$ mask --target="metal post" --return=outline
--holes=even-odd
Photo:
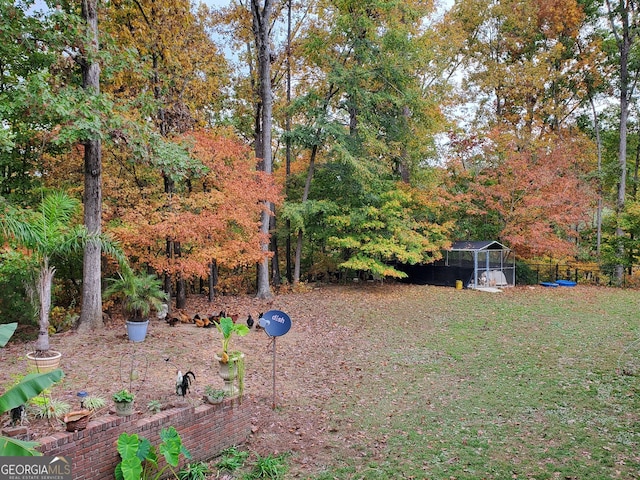
[[[272,409],[275,410],[276,406],[276,338],[278,337],[273,337],[273,344],[272,353],[273,355],[272,368],[273,390],[272,395],[273,393],[272,402]]]

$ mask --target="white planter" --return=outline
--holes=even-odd
[[[241,383],[243,379],[238,377],[238,358],[231,357],[228,362],[222,362],[222,359],[216,354],[214,359],[218,360],[220,366],[219,375],[224,381],[224,385],[223,389],[226,393],[226,397],[234,397],[241,393],[243,389]],[[240,353],[240,360],[244,362],[244,353]]]

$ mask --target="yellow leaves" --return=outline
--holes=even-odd
[[[580,89],[584,89],[585,67],[593,71],[596,57],[582,63],[579,56],[573,53],[579,40],[578,35],[585,18],[580,4],[575,0],[507,0],[499,2],[486,2],[486,8],[478,9],[482,2],[458,2],[452,10],[451,18],[455,21],[456,28],[450,27],[452,31],[463,32],[465,57],[480,64],[468,78],[472,84],[496,99],[495,104],[486,108],[486,116],[509,125],[513,129],[519,129],[523,135],[540,134],[566,120],[575,109],[583,95],[578,94]],[[593,55],[593,46],[588,46],[591,53],[586,56]]]
[[[206,109],[216,105],[220,100],[223,88],[227,83],[229,69],[225,59],[207,32],[207,19],[200,14],[193,14],[189,1],[181,0],[142,0],[134,3],[108,2],[103,28],[111,32],[120,50],[129,53],[129,66],[113,76],[112,84],[105,85],[105,90],[112,89],[118,96],[129,98],[152,92],[156,99],[164,104],[166,110],[174,116],[186,113],[202,123],[206,117]]]

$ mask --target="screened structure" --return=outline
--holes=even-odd
[[[444,252],[441,260],[428,265],[403,265],[398,267],[408,275],[406,281],[411,283],[450,286],[455,286],[457,280],[461,280],[466,287],[475,289],[488,288],[500,288],[515,285],[515,256],[509,248],[496,241],[461,241],[453,243],[450,249]]]
[[[444,259],[445,265],[469,273],[465,278],[460,278],[468,288],[499,287],[515,286],[515,257],[509,248],[496,241],[461,241],[453,243],[450,249],[446,251]]]

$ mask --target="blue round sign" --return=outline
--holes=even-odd
[[[284,312],[277,310],[270,310],[263,314],[259,321],[260,326],[264,328],[266,332],[269,336],[281,336],[287,333],[291,327],[291,321],[289,316]]]

